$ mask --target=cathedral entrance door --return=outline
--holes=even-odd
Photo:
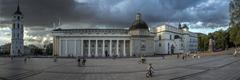
[[[18,51],[18,55],[22,54],[21,53],[19,49]]]
[[[109,55],[108,56],[108,51],[106,49],[105,54],[105,56],[108,57]]]
[[[171,45],[171,54],[174,54],[174,47],[175,49],[174,45]]]

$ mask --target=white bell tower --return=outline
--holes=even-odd
[[[20,56],[24,54],[24,43],[23,36],[24,38],[23,32],[24,34],[23,19],[23,15],[21,11],[20,12],[19,0],[18,2],[17,11],[14,13],[12,23],[12,32],[11,47],[11,51],[10,55],[13,56]]]

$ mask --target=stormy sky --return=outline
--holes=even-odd
[[[129,27],[135,18],[135,14],[139,12],[143,15],[143,20],[147,22],[152,28],[161,23],[166,23],[176,25],[180,21],[185,23],[189,25],[192,31],[199,32],[204,29],[206,29],[210,32],[219,29],[226,28],[229,21],[229,17],[228,8],[230,0],[20,0],[21,9],[24,15],[24,20],[26,35],[25,39],[31,41],[36,41],[33,39],[41,40],[38,42],[49,41],[49,34],[45,34],[53,27],[53,23],[57,24],[60,19],[62,28],[70,28],[74,26],[75,28],[92,27]],[[3,40],[0,39],[0,42],[7,40],[10,34],[9,29],[11,21],[12,16],[17,6],[17,0],[0,0],[0,33],[5,33],[0,35],[0,37],[7,38]]]

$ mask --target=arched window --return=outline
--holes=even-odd
[[[20,16],[18,16],[17,19],[20,20]]]
[[[145,51],[146,47],[145,42],[145,40],[141,40],[141,51]]]
[[[159,35],[159,40],[161,40],[161,35]]]
[[[179,35],[175,35],[174,38],[175,39],[180,39],[180,36]]]

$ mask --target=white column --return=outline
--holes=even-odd
[[[110,40],[109,48],[110,47],[109,53],[112,58],[112,40]]]
[[[58,49],[59,45],[58,47],[59,44],[58,41],[59,43],[58,38],[56,38],[56,41],[54,46],[55,48],[54,52],[55,51],[54,55],[57,55],[58,54],[58,50],[60,49]]]
[[[57,48],[59,48],[59,52],[57,56],[62,56],[63,52],[62,51],[62,40],[60,38],[58,45],[59,43],[59,47]]]
[[[81,40],[81,56],[83,56],[83,49],[84,45],[83,44],[83,40]]]
[[[77,56],[75,57],[79,56],[77,53],[77,43],[76,45],[77,41],[76,43],[77,40],[74,40],[75,45],[74,50],[74,56]]]
[[[126,42],[127,41],[123,40],[123,54],[125,58],[126,56]]]
[[[132,49],[132,43],[134,43],[130,40],[129,39],[130,45],[130,56],[133,56]]]
[[[96,40],[95,49],[95,57],[98,57],[98,40]]]
[[[65,56],[68,56],[68,48],[67,41],[66,39],[65,46],[66,44],[65,51]]]
[[[56,55],[56,37],[53,37],[53,56]]]
[[[90,44],[91,40],[87,40],[89,41],[88,44],[88,57],[91,57],[91,54],[90,49],[91,45]]]
[[[103,40],[102,49],[102,57],[105,57],[105,40]]]
[[[116,48],[117,56],[119,57],[120,56],[119,53],[119,40],[117,40]]]

